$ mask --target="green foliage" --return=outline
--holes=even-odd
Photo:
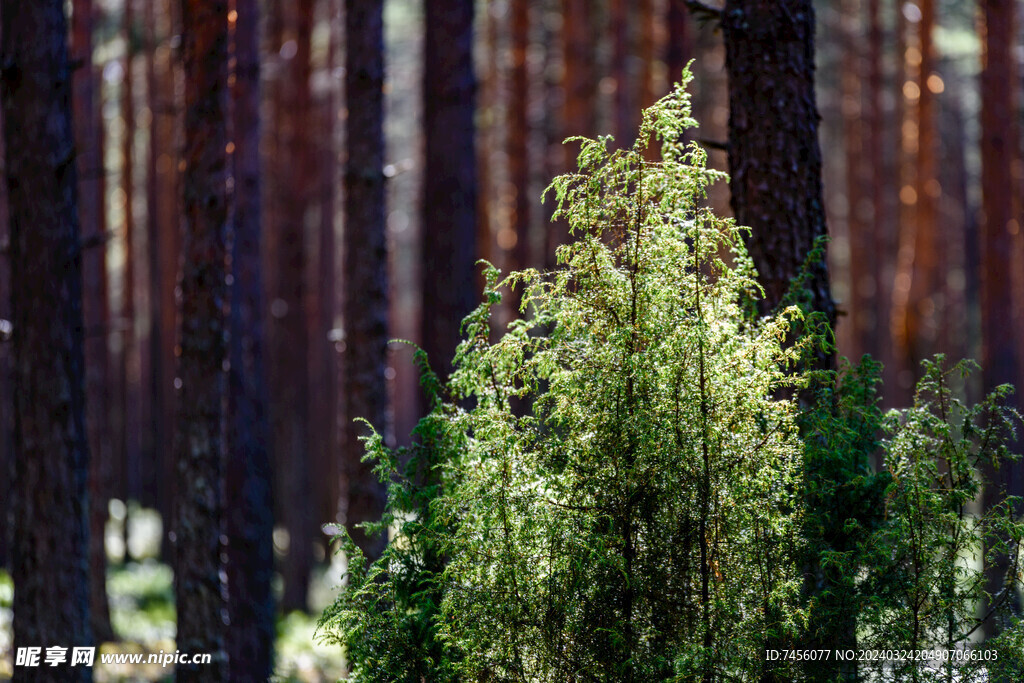
[[[367,459],[376,460],[375,470],[388,485],[387,506],[382,521],[367,525],[370,531],[383,534],[394,528],[396,534],[379,559],[369,564],[359,548],[345,532],[339,538],[348,561],[347,584],[334,603],[325,610],[317,627],[320,641],[344,645],[351,667],[351,681],[453,681],[453,663],[438,637],[442,585],[443,553],[452,531],[437,513],[434,503],[443,496],[444,481],[450,478],[443,465],[459,459],[467,438],[457,430],[459,408],[441,402],[438,380],[428,367],[424,353],[417,350],[416,359],[423,377],[422,384],[430,399],[434,410],[420,421],[414,433],[415,445],[410,449],[389,450],[376,430],[366,439]]]
[[[705,168],[706,153],[680,141],[691,120],[685,80],[646,113],[634,147],[610,152],[607,138],[579,139],[578,171],[554,179],[555,218],[567,221],[577,240],[558,249],[558,270],[501,275],[489,266],[484,301],[465,321],[451,377],[443,384],[417,355],[433,410],[418,424],[412,449],[391,451],[376,432],[366,439],[367,455],[389,489],[386,514],[371,530],[392,535],[383,556],[370,564],[343,533],[348,565],[344,588],[319,621],[319,638],[345,647],[353,681],[550,681],[831,680],[858,676],[858,671],[765,660],[765,649],[821,647],[962,647],[984,589],[978,569],[965,559],[982,548],[1014,558],[1023,530],[1010,514],[1014,500],[977,519],[968,513],[982,483],[977,468],[1006,458],[1012,413],[1001,407],[1006,388],[971,408],[954,399],[941,360],[928,365],[914,408],[882,418],[876,391],[881,367],[869,358],[835,372],[805,371],[832,341],[821,317],[802,312],[798,281],[785,309],[759,318],[754,303],[761,294],[738,227],[703,208],[706,187],[723,175]],[[523,317],[492,342],[492,312],[504,287],[521,287]],[[1022,636],[1019,622],[998,640],[1009,666]],[[924,670],[891,668],[877,673],[921,679]],[[661,161],[646,160],[650,140],[661,142]],[[882,453],[887,465],[876,473],[870,461]]]
[[[857,366],[842,362],[839,372],[818,372],[806,397],[800,420],[804,441],[804,492],[805,510],[803,566],[808,614],[808,630],[802,639],[805,646],[825,648],[855,648],[857,618],[870,598],[858,580],[864,563],[864,549],[870,546],[869,540],[885,521],[884,492],[889,480],[887,472],[875,473],[870,460],[879,452],[882,420],[878,392],[881,365],[866,355]],[[826,665],[816,662],[808,665],[820,676]],[[833,661],[832,675],[838,674],[838,663]]]
[[[866,646],[906,649],[963,649],[984,619],[998,619],[1007,607],[1007,596],[1021,584],[1021,568],[1017,551],[1024,534],[1024,522],[1014,519],[1021,500],[1006,496],[1000,504],[983,511],[976,505],[982,488],[990,485],[983,472],[1020,457],[1008,451],[1019,416],[1004,403],[1012,389],[1005,384],[971,407],[956,397],[950,386],[952,376],[966,377],[974,365],[964,361],[947,368],[941,355],[933,362],[924,362],[924,375],[917,387],[913,407],[886,415],[885,466],[891,478],[886,490],[886,522],[870,537],[862,562],[873,570],[866,588],[873,598],[863,613]],[[958,681],[980,665],[969,660],[932,666],[916,662],[889,664],[882,668],[891,680],[949,680],[953,669],[963,669]],[[983,566],[1004,560],[1009,569],[1000,595],[988,595]],[[981,605],[993,605],[991,612],[978,617]],[[1007,642],[1014,634],[1007,630]]]
[[[389,510],[380,527],[398,528],[383,558],[368,567],[352,545],[347,588],[322,620],[322,634],[347,646],[355,680],[678,680],[757,669],[767,640],[792,639],[799,630],[800,454],[795,402],[772,397],[802,381],[791,371],[804,349],[784,343],[798,309],[754,320],[746,303],[760,293],[738,227],[701,207],[707,185],[722,175],[706,169],[704,151],[681,143],[683,129],[694,125],[682,85],[646,113],[635,147],[609,153],[606,138],[580,141],[579,171],[555,179],[556,215],[567,221],[578,240],[559,249],[560,269],[551,274],[523,271],[498,284],[496,270],[488,270],[489,294],[467,321],[449,387],[452,396],[421,423],[410,472],[396,478],[401,455],[389,452],[375,434],[366,445],[390,487]],[[499,342],[489,342],[490,314],[500,285],[522,286],[529,319],[514,321]],[[662,161],[645,161],[644,150],[653,135],[662,145]]]

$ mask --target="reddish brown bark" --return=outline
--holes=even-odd
[[[225,640],[226,587],[222,579],[222,501],[226,386],[228,285],[227,280],[227,203],[228,29],[226,0],[182,0],[183,60],[185,75],[185,133],[183,191],[184,238],[181,283],[181,311],[178,412],[175,449],[178,469],[178,485],[173,528],[176,537],[175,589],[178,619],[176,645],[183,652],[212,653],[215,662],[201,666],[176,666],[176,678],[180,681],[222,681],[227,679]]]
[[[1,3],[3,77],[0,81],[0,101],[3,109],[9,217],[14,373],[14,431],[11,505],[11,575],[16,588],[13,600],[13,647],[57,645],[68,647],[94,645],[89,613],[89,584],[87,478],[89,461],[86,425],[81,253],[78,216],[76,158],[71,121],[72,75],[69,68],[66,23],[61,0]],[[91,681],[92,668],[63,666],[47,671],[48,681]]]

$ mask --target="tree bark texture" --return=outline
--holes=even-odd
[[[214,654],[213,664],[193,667],[177,666],[176,675],[178,681],[222,681],[228,678],[224,645],[227,616],[225,585],[221,578],[222,493],[226,387],[228,285],[226,240],[228,225],[228,197],[227,193],[228,39],[227,0],[181,0],[184,74],[185,78],[185,133],[183,189],[184,253],[181,278],[179,389],[176,446],[178,485],[173,528],[176,535],[175,591],[177,603],[177,647],[183,652],[205,652]]]
[[[233,0],[232,7],[236,14],[233,38],[235,64],[233,92],[233,204],[232,277],[230,320],[228,399],[228,450],[226,472],[226,534],[228,538],[227,567],[230,627],[225,635],[232,681],[268,681],[272,673],[275,635],[275,609],[272,588],[274,569],[270,454],[268,448],[270,432],[263,361],[263,312],[260,205],[259,107],[260,103],[259,12],[257,0]]]
[[[384,489],[368,464],[361,461],[364,450],[359,438],[366,428],[352,420],[363,417],[379,431],[387,432],[389,420],[385,371],[387,366],[388,306],[387,252],[385,228],[385,199],[383,114],[384,56],[382,0],[353,0],[345,6],[346,73],[345,87],[348,112],[346,123],[347,154],[344,171],[344,276],[343,311],[345,337],[341,363],[345,422],[342,427],[342,465],[345,487],[339,516],[363,552],[374,558],[382,551],[386,539],[367,536],[356,524],[379,519],[384,507]],[[430,13],[437,10],[439,3],[427,4],[428,26]],[[430,183],[430,167],[424,177]],[[445,220],[454,221],[455,215],[448,215]],[[456,156],[456,148],[445,151]],[[427,238],[424,248],[432,246]]]
[[[816,240],[827,235],[821,179],[821,154],[818,141],[818,116],[814,86],[814,13],[811,0],[728,0],[723,11],[722,26],[725,44],[729,99],[729,158],[731,202],[738,224],[752,228],[747,244],[766,294],[760,306],[765,312],[779,305],[802,268]],[[810,266],[810,309],[824,313],[831,325],[835,324],[835,306],[831,296],[827,263],[822,259]],[[835,364],[831,353],[821,363]]]
[[[85,414],[85,385],[82,292],[82,256],[77,208],[76,156],[71,125],[72,75],[68,63],[66,22],[60,0],[42,0],[30,3],[6,0],[0,6],[2,36],[2,98],[9,207],[14,376],[14,456],[10,520],[13,539],[11,570],[14,585],[14,647],[93,646],[90,622],[89,595],[87,474],[89,462]],[[47,672],[52,681],[91,681],[92,668],[63,666]],[[15,678],[31,677],[33,669],[16,670]]]

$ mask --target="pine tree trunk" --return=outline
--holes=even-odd
[[[981,136],[983,216],[981,230],[981,283],[982,361],[984,389],[989,391],[999,384],[1021,380],[1022,359],[1014,353],[1019,352],[1014,319],[1019,313],[1021,302],[1014,300],[1014,271],[1021,271],[1020,205],[1014,203],[1021,186],[1014,178],[1014,162],[1019,160],[1019,126],[1016,106],[1017,80],[1013,51],[1017,15],[1014,0],[981,0],[981,13],[983,45],[981,80]],[[1024,468],[1018,463],[1005,463],[998,471],[989,467],[985,473],[992,485],[984,491],[983,503],[987,511],[1001,500],[999,489],[1005,488],[1008,495],[1021,495],[1024,491]],[[1000,561],[986,568],[987,589],[995,594],[1002,587],[1008,566],[1003,556]],[[995,624],[984,627],[988,638],[998,633]],[[1013,609],[1019,616],[1021,607],[1019,599],[1010,599]]]
[[[810,0],[729,0],[723,11],[722,27],[726,46],[726,67],[729,78],[729,163],[733,209],[738,223],[753,229],[747,243],[766,294],[760,308],[770,310],[779,305],[804,264],[816,240],[827,235],[821,180],[821,154],[818,142],[818,115],[814,92],[814,11]],[[811,266],[809,283],[810,309],[824,313],[830,324],[835,325],[835,306],[831,296],[827,265],[823,259]],[[822,365],[833,366],[833,355],[821,358]]]
[[[509,270],[520,270],[531,266],[531,211],[534,201],[530,191],[530,131],[528,111],[529,99],[529,69],[527,59],[529,44],[530,16],[530,2],[526,0],[512,0],[510,4],[511,20],[511,51],[512,57],[509,99],[509,116],[507,124],[507,150],[509,181],[515,192],[510,222],[515,232],[515,241],[511,249]],[[456,140],[442,138],[435,149],[443,156],[440,145],[459,144]],[[444,368],[450,359],[431,359],[437,369]],[[510,298],[514,306],[518,308],[520,298],[517,293]],[[431,234],[432,223],[425,223],[426,234]],[[440,78],[445,72],[440,70],[442,62],[434,79]],[[473,86],[471,76],[467,82],[471,94]],[[472,127],[460,136],[473,134]],[[439,59],[446,59],[444,53],[436,55]],[[442,46],[446,40],[442,38],[437,43]],[[517,309],[512,315],[513,319],[519,314]],[[431,106],[429,97],[425,106]],[[448,344],[452,352],[455,346]]]
[[[124,256],[121,285],[121,313],[118,326],[121,340],[119,374],[120,422],[120,456],[119,467],[125,499],[141,500],[142,493],[139,472],[140,459],[139,446],[140,427],[139,356],[138,337],[136,333],[136,263],[137,239],[134,215],[134,177],[135,165],[134,142],[136,129],[135,122],[133,62],[134,0],[124,0],[122,31],[125,43],[124,71],[121,89],[121,114],[124,125],[121,141],[122,147],[121,187],[124,201],[121,237]]]
[[[224,647],[225,637],[226,587],[221,578],[224,435],[227,379],[225,369],[228,295],[226,242],[228,223],[227,189],[228,43],[227,0],[182,0],[183,60],[185,75],[185,133],[183,191],[184,236],[181,284],[181,310],[178,411],[176,447],[178,481],[174,528],[176,536],[175,590],[178,620],[176,645],[180,651],[211,653],[215,662],[201,666],[176,666],[177,681],[223,681],[228,677]]]
[[[331,79],[331,86],[319,106],[318,119],[320,143],[317,151],[319,180],[318,197],[320,219],[318,229],[316,272],[309,275],[317,282],[317,305],[311,312],[312,347],[310,358],[310,377],[312,392],[311,431],[313,436],[316,462],[316,519],[321,521],[334,520],[339,494],[337,460],[338,446],[338,358],[331,336],[337,310],[336,281],[336,239],[335,232],[336,210],[335,191],[338,179],[336,132],[337,110],[335,79]],[[334,73],[338,48],[337,14],[338,2],[332,0],[327,3],[329,32],[327,56],[325,70]],[[327,538],[319,536],[320,546]]]
[[[77,199],[76,157],[71,122],[72,75],[69,69],[63,1],[45,0],[28,3],[9,0],[0,4],[4,74],[0,96],[3,108],[9,216],[14,372],[14,455],[11,505],[12,539],[11,573],[14,584],[14,647],[90,646],[94,643],[90,625],[87,480],[89,461],[86,425],[81,253]],[[48,681],[90,681],[92,668],[63,666],[48,672]]]
[[[276,449],[283,482],[281,519],[289,534],[289,549],[283,570],[285,586],[281,607],[287,611],[308,609],[307,600],[313,559],[314,499],[310,488],[309,393],[308,356],[310,348],[307,321],[308,288],[306,283],[305,224],[310,198],[311,176],[314,160],[310,146],[311,107],[310,68],[313,0],[301,0],[294,5],[295,51],[287,66],[287,116],[282,121],[282,133],[289,144],[290,174],[282,180],[287,193],[283,198],[278,246],[278,295],[283,303],[275,337],[274,361],[278,364],[280,382],[276,390],[277,406],[274,416]]]
[[[11,495],[11,483],[9,474],[13,465],[13,395],[8,388],[0,393],[0,472],[8,474],[0,479],[0,519],[7,520]],[[0,258],[0,328],[0,386],[11,388],[13,382],[12,359],[12,350],[9,341],[11,309],[9,259]],[[9,242],[6,180],[0,183],[0,244],[6,248]],[[7,528],[0,533],[0,567],[9,568],[9,535]],[[3,137],[0,134],[0,178],[6,178],[6,167]],[[2,106],[0,108],[0,131],[3,130]]]
[[[228,394],[228,452],[226,470],[225,528],[228,540],[227,567],[230,627],[225,634],[232,681],[265,681],[273,674],[275,610],[272,588],[274,570],[270,456],[268,448],[270,432],[263,361],[263,295],[261,256],[259,118],[260,96],[259,13],[257,0],[235,0],[234,47],[233,125],[234,229],[231,260],[233,281],[231,293]]]
[[[386,379],[388,328],[388,293],[385,200],[383,113],[384,55],[382,0],[352,0],[345,7],[346,75],[345,85],[348,113],[346,124],[347,152],[344,173],[344,276],[343,313],[345,336],[342,358],[343,398],[345,404],[341,451],[344,483],[341,519],[358,545],[368,557],[378,557],[387,540],[370,536],[354,525],[379,519],[384,505],[384,490],[369,464],[361,461],[364,450],[359,438],[366,429],[354,419],[364,418],[383,434],[388,428]],[[427,4],[428,15],[436,3]]]
[[[87,416],[90,456],[89,486],[90,570],[90,606],[93,635],[99,643],[113,639],[106,588],[105,527],[109,494],[109,432],[107,428],[108,366],[107,333],[109,318],[107,299],[106,250],[102,196],[97,189],[99,176],[103,167],[102,150],[98,142],[101,123],[94,96],[96,73],[92,66],[92,23],[94,10],[92,0],[76,0],[72,14],[72,49],[83,65],[74,73],[74,120],[79,122],[76,130],[78,157],[78,199],[81,237],[92,244],[82,254],[83,288],[83,312],[85,336]]]
[[[841,107],[845,153],[846,224],[849,243],[849,314],[846,337],[849,341],[848,354],[851,359],[858,359],[865,353],[871,351],[871,341],[877,337],[873,317],[875,293],[871,272],[876,266],[871,257],[875,240],[872,228],[874,224],[868,213],[870,199],[865,195],[871,183],[865,168],[864,140],[870,133],[863,123],[866,113],[864,103],[863,85],[865,81],[861,49],[864,35],[861,27],[862,5],[860,0],[845,0],[842,4],[842,25],[843,47],[841,89]]]
[[[157,505],[164,523],[164,533],[161,539],[161,556],[168,562],[172,561],[173,553],[169,541],[175,486],[173,440],[176,419],[175,354],[177,327],[176,287],[181,247],[180,195],[181,179],[176,151],[180,146],[178,135],[181,113],[174,101],[176,61],[171,58],[170,36],[176,34],[175,1],[161,0],[157,3],[156,27],[160,37],[153,65],[157,85],[149,94],[156,138],[152,151],[156,159],[157,187],[157,203],[150,207],[158,222],[156,239],[150,244],[159,263],[159,280],[154,297],[159,306],[153,310],[153,323],[158,326],[154,335],[159,345],[159,374],[153,379],[157,385],[154,395],[159,394],[160,409],[157,427],[162,438],[158,443],[156,467],[162,474],[157,484]]]
[[[916,226],[912,276],[905,318],[907,366],[917,375],[919,362],[936,351],[937,322],[942,301],[938,283],[937,206],[941,191],[936,175],[936,128],[935,97],[932,78],[936,64],[936,56],[932,34],[935,23],[935,0],[920,0],[921,19],[918,23],[918,47],[920,54],[917,83],[918,89],[916,112],[917,133],[915,171],[915,216]]]
[[[470,3],[448,5],[432,3],[427,9],[424,81],[425,176],[423,210],[423,345],[433,369],[443,378],[448,374],[460,334],[461,321],[472,309],[475,301],[474,280],[476,197],[474,105],[476,88],[472,60],[473,11]],[[510,132],[509,149],[510,164],[522,163],[510,170],[510,180],[517,190],[516,216],[512,222],[519,227],[513,267],[523,267],[528,254],[527,226],[530,202],[527,196],[529,171],[525,164],[525,70],[520,83],[513,86],[513,108],[519,108],[516,98],[523,98],[522,111],[512,115],[519,133]],[[526,28],[521,24],[527,20],[525,3],[514,3],[512,8],[514,27],[514,67],[518,69],[519,52]]]

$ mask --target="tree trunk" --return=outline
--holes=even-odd
[[[0,257],[0,388],[0,471],[4,476],[0,478],[0,519],[7,520],[11,495],[11,475],[13,464],[13,396],[11,389],[13,381],[12,360],[12,350],[9,342],[10,326],[10,306],[11,300],[9,259]],[[0,244],[6,249],[9,242],[6,180],[0,183]],[[9,528],[4,528],[0,534],[0,567],[9,568]],[[3,137],[0,133],[0,178],[7,179]],[[0,108],[0,131],[3,130],[2,106]]]
[[[729,0],[723,11],[722,26],[726,49],[726,67],[729,78],[729,158],[731,202],[737,222],[753,229],[747,243],[766,295],[759,307],[765,312],[781,304],[793,280],[800,272],[816,240],[827,235],[821,180],[821,156],[818,140],[818,115],[814,92],[814,12],[810,0]],[[835,322],[835,306],[832,300],[826,260],[820,259],[810,267],[808,308],[823,313],[832,327]],[[820,360],[823,366],[834,366],[834,355],[828,354]]]
[[[107,294],[105,225],[102,196],[98,188],[103,166],[102,149],[99,143],[99,128],[102,124],[94,98],[96,73],[92,66],[92,24],[94,10],[92,0],[76,0],[72,14],[72,49],[83,65],[73,75],[74,120],[80,122],[75,130],[78,153],[78,201],[81,237],[93,245],[82,254],[83,283],[83,312],[85,336],[87,419],[91,459],[89,477],[90,516],[90,607],[93,635],[99,643],[113,639],[106,588],[105,527],[109,494],[109,432],[107,428],[108,366],[107,332],[109,321]]]
[[[170,36],[176,33],[173,7],[177,4],[168,0],[159,0],[153,28],[158,36],[152,65],[156,86],[149,91],[153,131],[151,153],[156,161],[156,202],[150,206],[151,222],[155,221],[156,236],[150,243],[151,257],[158,261],[150,276],[159,277],[152,300],[154,304],[151,321],[157,328],[150,333],[160,347],[153,354],[160,362],[154,365],[153,411],[156,418],[153,425],[156,448],[156,468],[162,475],[157,482],[157,505],[164,523],[164,533],[161,539],[161,555],[167,563],[172,561],[173,554],[169,541],[175,486],[173,444],[176,404],[175,376],[177,319],[176,288],[181,247],[180,210],[180,175],[177,157],[180,109],[175,102],[175,73],[177,62],[171,55]]]
[[[280,216],[278,251],[278,295],[283,303],[275,340],[274,360],[278,364],[279,384],[276,390],[277,405],[274,416],[276,449],[283,482],[281,515],[289,536],[288,554],[283,569],[285,587],[281,602],[284,610],[306,610],[313,555],[313,533],[316,527],[313,513],[315,496],[310,491],[309,391],[308,360],[310,345],[307,322],[308,289],[306,281],[305,228],[312,181],[311,174],[315,160],[310,145],[311,108],[310,95],[310,67],[313,0],[301,0],[294,5],[295,51],[288,63],[287,114],[281,122],[283,138],[290,143],[289,175],[282,180],[286,191]]]
[[[531,266],[531,212],[534,202],[530,190],[530,181],[529,70],[527,54],[529,48],[530,4],[527,0],[512,0],[510,4],[511,18],[511,53],[512,57],[507,129],[507,150],[509,181],[515,196],[509,221],[515,232],[515,238],[511,248],[509,269],[521,270]],[[446,38],[434,39],[437,51],[427,54],[428,68],[438,68],[433,80],[443,80],[445,60],[456,58],[445,54]],[[465,144],[456,139],[446,138],[442,132],[433,149],[444,156],[449,145]],[[472,103],[472,95],[475,85],[471,74],[462,76],[463,82],[459,87],[468,88],[468,102]],[[428,221],[424,224],[425,234],[431,234],[437,219],[426,213]],[[430,358],[437,370],[446,367],[451,358]],[[459,108],[452,92],[448,94],[447,106],[455,115]],[[460,137],[471,136],[473,129],[471,125],[469,129],[454,129],[450,133]],[[512,318],[517,317],[520,297],[517,292],[510,298],[514,308]],[[440,348],[455,351],[450,334]],[[426,277],[432,278],[436,275],[428,267],[424,272]],[[428,126],[428,137],[432,132],[436,137],[442,128],[432,130]],[[436,63],[430,61],[432,56],[441,61]],[[425,77],[425,83],[429,83],[432,77]],[[431,100],[426,98],[426,106],[430,106]],[[438,32],[445,26],[438,24]],[[434,10],[438,15],[443,10]]]
[[[874,280],[870,272],[879,266],[871,257],[875,240],[873,230],[874,223],[870,215],[870,199],[867,193],[871,180],[865,166],[865,139],[871,133],[863,124],[867,112],[864,103],[863,85],[865,81],[861,48],[864,37],[861,24],[862,8],[861,0],[844,0],[841,6],[843,47],[841,86],[841,108],[845,154],[846,225],[849,244],[849,285],[848,302],[849,318],[847,335],[849,356],[858,360],[864,353],[872,351],[872,340],[877,338],[873,313],[875,296]]]
[[[121,313],[117,328],[120,333],[119,402],[121,422],[117,437],[120,441],[120,456],[119,467],[125,500],[131,499],[140,500],[142,495],[139,473],[140,462],[139,443],[140,432],[139,349],[136,331],[136,227],[134,217],[134,175],[135,163],[134,144],[135,132],[133,67],[134,47],[134,21],[133,0],[124,0],[122,31],[125,43],[124,68],[121,93],[121,115],[123,120],[121,182],[123,201],[122,244],[124,259],[121,275]],[[127,524],[124,535],[127,541]]]
[[[317,281],[316,306],[311,309],[310,321],[312,346],[310,356],[310,379],[312,392],[311,431],[314,440],[316,485],[316,519],[321,521],[334,520],[340,491],[337,484],[340,473],[337,467],[338,439],[338,357],[331,336],[337,310],[336,281],[336,212],[335,191],[338,179],[336,132],[337,110],[336,79],[332,78],[331,84],[318,110],[319,137],[322,141],[317,152],[319,217],[316,272],[309,275]],[[325,70],[330,74],[334,73],[339,40],[338,31],[340,3],[331,0],[326,4],[329,33]],[[328,539],[321,535],[317,538],[320,546]]]
[[[694,56],[693,38],[691,32],[691,24],[690,15],[683,2],[679,0],[668,0],[666,21],[668,34],[668,41],[665,57],[665,62],[669,84],[671,86],[678,81],[683,69]]]
[[[423,346],[434,370],[443,378],[450,372],[462,320],[472,309],[475,301],[474,280],[476,201],[477,194],[474,137],[474,112],[476,85],[472,61],[473,8],[471,3],[431,4],[427,11],[424,80],[425,175],[423,211]],[[523,81],[512,86],[513,109],[518,107],[517,98],[523,98],[523,110],[512,115],[519,123],[511,123],[509,146],[510,166],[517,157],[522,164],[510,169],[510,180],[516,187],[517,197],[514,224],[518,226],[513,267],[525,267],[528,256],[528,217],[530,202],[527,196],[528,168],[525,164],[525,75],[524,71],[512,78]],[[514,68],[518,69],[520,48],[524,53],[521,67],[525,69],[524,22],[528,23],[526,3],[513,3],[514,41]]]
[[[920,54],[917,83],[915,190],[914,195],[916,229],[913,259],[912,277],[904,321],[906,340],[906,365],[917,375],[919,362],[936,351],[937,323],[942,302],[938,283],[937,206],[941,191],[936,175],[936,129],[934,72],[936,61],[932,33],[935,22],[935,0],[920,0],[921,19],[918,24],[918,47]]]
[[[185,168],[183,180],[184,254],[181,282],[181,312],[177,435],[178,495],[175,508],[176,559],[175,586],[178,619],[177,648],[184,652],[212,653],[215,662],[202,666],[176,666],[177,681],[223,681],[228,677],[224,647],[225,637],[226,587],[221,578],[224,437],[227,378],[225,373],[228,294],[226,241],[228,224],[227,188],[228,44],[227,0],[182,0],[183,60],[185,75]]]
[[[270,433],[263,362],[263,305],[261,256],[259,122],[260,91],[259,16],[257,0],[234,0],[234,53],[233,120],[234,232],[232,244],[232,274],[228,392],[228,450],[226,472],[225,528],[228,540],[227,567],[230,627],[225,634],[232,681],[268,681],[273,671],[275,612],[272,585],[274,571],[271,466],[268,445]]]
[[[388,329],[388,295],[385,202],[383,112],[384,54],[382,0],[352,0],[345,8],[346,72],[345,89],[347,101],[345,183],[344,279],[343,312],[345,338],[342,356],[343,399],[345,403],[341,456],[345,486],[340,517],[356,542],[370,558],[380,555],[387,538],[370,537],[354,525],[379,519],[384,505],[384,489],[369,464],[361,461],[364,450],[358,437],[366,432],[363,426],[353,421],[358,417],[369,421],[380,433],[388,430],[386,378]],[[431,10],[437,3],[427,4],[428,24]],[[425,176],[430,183],[429,167]]]
[[[0,4],[3,68],[2,91],[9,215],[14,371],[14,460],[10,518],[13,534],[11,573],[14,584],[14,648],[61,645],[69,648],[95,645],[90,625],[87,479],[89,464],[86,424],[81,252],[76,196],[76,158],[71,122],[72,75],[69,69],[63,1],[45,0],[30,3],[8,0]],[[61,666],[48,673],[49,681],[91,681],[92,668]]]
[[[1011,0],[981,0],[982,61],[981,82],[981,136],[983,213],[981,233],[981,298],[983,383],[986,392],[1000,384],[1021,380],[1021,358],[1015,355],[1018,345],[1014,323],[1022,302],[1013,300],[1014,271],[1020,271],[1020,207],[1014,200],[1020,189],[1019,180],[1015,181],[1013,167],[1019,153],[1019,131],[1016,105],[1017,77],[1013,55],[1016,21],[1015,2]],[[985,474],[992,483],[984,492],[984,506],[987,511],[1001,500],[1000,488],[1010,495],[1024,494],[1024,475],[1021,464],[1007,462],[998,470],[988,468]],[[1007,559],[1002,555],[1000,561],[986,569],[988,590],[995,594],[1003,586],[1008,567]],[[994,624],[985,627],[986,637],[998,633]],[[1015,612],[1020,614],[1019,598],[1010,601]]]

